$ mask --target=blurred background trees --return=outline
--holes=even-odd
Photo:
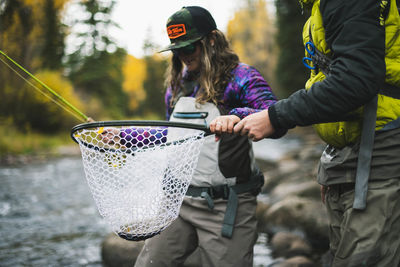
[[[273,12],[268,9],[266,0],[244,0],[242,8],[235,12],[233,19],[228,23],[227,32],[227,36],[231,43],[233,50],[238,54],[241,61],[248,64],[252,65],[258,69],[270,85],[276,91],[278,85],[275,76],[276,63],[278,50],[275,41],[275,37],[276,27],[274,22],[275,18]]]
[[[118,26],[111,19],[111,14],[115,5],[115,1],[86,0],[79,2],[78,8],[82,13],[77,20],[73,21],[72,24],[75,30],[72,35],[74,42],[73,52],[67,56],[66,65],[68,76],[71,80],[80,96],[91,104],[91,100],[95,99],[93,105],[97,107],[96,112],[97,117],[107,118],[122,119],[125,115],[128,103],[128,95],[124,92],[122,87],[124,79],[122,69],[127,54],[125,50],[119,47],[109,34],[110,28]]]
[[[288,96],[298,89],[303,88],[308,75],[309,75],[309,70],[305,68],[302,62],[302,58],[304,55],[304,50],[302,36],[303,26],[309,16],[306,9],[303,10],[298,1],[288,0],[275,0],[276,14],[276,44],[279,49],[277,58],[277,62],[275,74],[279,87],[278,97],[284,98]]]
[[[1,0],[0,5],[0,49],[85,113],[97,120],[128,119],[148,118],[155,119],[164,119],[164,76],[171,53],[158,54],[158,44],[150,38],[143,40],[144,57],[137,58],[127,53],[110,34],[112,28],[119,27],[112,20],[112,14],[116,1],[84,0]],[[254,66],[264,75],[278,97],[286,97],[296,90],[302,88],[307,76],[307,71],[300,60],[304,55],[301,34],[307,14],[303,14],[300,6],[297,1],[287,0],[275,0],[274,5],[268,0],[242,0],[240,6],[233,15],[226,32],[234,50],[239,54],[241,61]],[[39,89],[45,89],[17,69],[17,74],[2,63],[10,64],[4,56],[0,55],[0,96],[2,100],[0,107],[0,126],[14,127],[22,132],[35,131],[46,133],[64,132],[79,121],[25,82],[20,76],[25,78]],[[75,15],[71,20],[66,19],[65,12],[72,9]]]
[[[61,0],[55,1],[51,0],[33,1],[9,0],[2,3],[0,11],[0,50],[5,49],[10,56],[33,73],[47,69],[61,76],[62,68],[62,59],[65,47],[64,40],[67,31],[61,22],[61,14],[66,1]],[[0,118],[12,117],[15,124],[19,127],[23,129],[27,127],[35,127],[35,123],[32,122],[32,112],[40,113],[40,109],[32,111],[31,109],[25,107],[32,107],[34,101],[32,90],[25,90],[25,82],[2,63],[0,69],[0,94],[2,101],[2,105],[0,105]],[[1,59],[6,60],[3,56]]]

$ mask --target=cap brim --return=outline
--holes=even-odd
[[[157,52],[159,53],[171,50],[176,49],[182,48],[191,44],[201,39],[202,39],[202,37],[198,37],[190,40],[177,42],[175,43],[171,43],[170,45],[159,51]]]

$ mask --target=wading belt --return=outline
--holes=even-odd
[[[222,228],[221,233],[223,237],[231,238],[233,233],[238,204],[238,195],[243,193],[250,192],[254,193],[254,196],[258,194],[264,182],[263,174],[258,170],[257,173],[253,174],[251,178],[248,182],[237,184],[232,186],[224,185],[217,186],[211,187],[197,187],[189,186],[188,190],[186,194],[188,196],[196,197],[200,197],[204,198],[207,202],[208,206],[211,210],[214,208],[214,199],[223,199],[227,200],[227,205]]]

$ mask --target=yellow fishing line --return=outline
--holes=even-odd
[[[0,57],[0,61],[1,61],[9,68],[21,78],[30,85],[43,95],[50,99],[52,102],[56,104],[69,113],[78,119],[84,122],[86,122],[88,118],[88,117],[68,102],[61,96],[38,79],[9,57],[2,51],[0,49],[0,53],[15,65],[26,73],[37,82],[47,89],[50,93],[57,97],[61,102],[61,103],[44,92],[25,78],[16,70],[6,62]],[[68,107],[72,110],[70,110],[65,107]],[[63,103],[64,105],[60,104]],[[72,112],[74,111],[75,113]]]

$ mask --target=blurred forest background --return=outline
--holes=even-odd
[[[110,19],[116,1],[80,0],[79,6],[84,15],[72,25],[67,25],[63,17],[70,0],[0,0],[0,50],[5,53],[85,114],[97,120],[154,119],[164,119],[164,75],[169,61],[170,53],[157,54],[158,45],[151,40],[143,40],[144,55],[141,59],[130,55],[109,35],[109,29],[119,26]],[[295,91],[303,87],[307,73],[301,61],[304,53],[301,37],[302,28],[307,16],[297,1],[289,0],[275,0],[275,12],[268,11],[265,0],[243,0],[242,8],[237,11],[228,25],[226,34],[242,62],[255,66],[265,77],[279,98],[285,98]],[[71,115],[43,94],[48,91],[36,81],[14,66],[4,55],[0,54],[0,123],[1,136],[0,143],[0,157],[9,154],[29,153],[53,148],[59,145],[72,142],[68,135],[72,126],[82,122],[82,118]],[[74,40],[73,47],[66,48],[66,38],[73,36]],[[78,26],[80,32],[72,31],[72,26]],[[16,72],[6,66],[11,66]]]

